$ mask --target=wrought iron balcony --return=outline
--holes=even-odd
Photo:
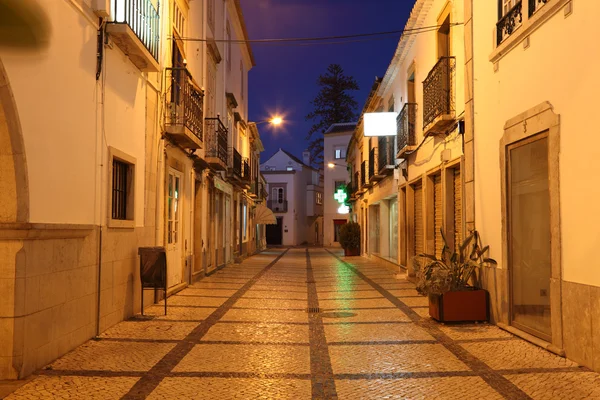
[[[416,146],[416,121],[417,103],[406,103],[399,114],[397,120],[397,157],[400,158],[406,151],[411,149],[411,147]]]
[[[395,161],[394,136],[380,136],[378,139],[378,174],[382,179],[386,176],[392,174],[395,166]]]
[[[356,194],[360,194],[361,192],[361,183],[360,174],[357,170],[354,174],[354,192],[355,190]]]
[[[160,70],[160,66],[158,62],[160,45],[160,21],[159,10],[156,8],[151,0],[111,0],[111,13],[112,19],[107,26],[106,30],[114,41],[140,70],[156,72]]]
[[[206,127],[206,136],[205,134],[206,147],[205,156],[206,160],[210,165],[219,170],[224,170],[227,168],[228,154],[228,148],[227,129],[221,121],[219,117],[207,118],[205,119]]]
[[[366,161],[363,161],[361,164],[361,170],[360,174],[361,182],[361,189],[366,187],[366,180],[367,168]]]
[[[268,200],[267,203],[267,207],[273,211],[275,213],[286,213],[288,210],[288,201],[286,200],[281,201],[275,200]]]
[[[230,148],[229,153],[230,157],[229,158],[228,168],[232,176],[237,179],[241,179],[242,175],[242,158],[240,153],[234,148]]]
[[[203,92],[195,83],[189,71],[185,68],[167,68],[165,72],[167,85],[165,119],[166,133],[170,135],[175,141],[186,148],[196,149],[201,147],[203,139]]]
[[[521,25],[523,21],[522,8],[522,1],[519,1],[503,16],[499,20],[496,25],[497,39],[497,46],[501,43],[508,37]],[[530,17],[535,10],[538,0],[529,0]],[[541,0],[545,3],[546,1]]]
[[[548,2],[548,0],[529,0],[529,9],[528,14],[530,18],[539,8],[540,8]]]
[[[456,67],[456,62],[454,57],[442,57],[434,66],[423,83],[423,132],[425,136],[433,134],[445,133],[445,130],[455,121],[455,107],[454,78]]]
[[[375,176],[376,166],[377,155],[376,148],[374,147],[372,148],[371,148],[369,152],[369,156],[368,173],[369,181],[372,181],[374,176]]]
[[[248,183],[249,184],[251,180],[251,177],[250,166],[248,158],[244,158],[242,162],[242,180]]]

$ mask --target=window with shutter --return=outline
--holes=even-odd
[[[455,251],[458,252],[462,243],[463,239],[462,230],[462,186],[461,173],[459,167],[454,170],[454,237]]]
[[[424,240],[423,217],[423,194],[422,185],[420,181],[419,183],[414,185],[414,236],[414,255],[418,255],[424,252]]]
[[[442,193],[441,174],[438,174],[433,177],[434,181],[434,238],[434,244],[435,254],[437,258],[441,257],[443,248],[443,240],[441,232],[442,224]]]

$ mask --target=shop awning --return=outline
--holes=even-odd
[[[255,224],[263,224],[268,225],[273,224],[277,224],[277,220],[272,211],[263,204],[259,204],[256,208],[255,215]]]

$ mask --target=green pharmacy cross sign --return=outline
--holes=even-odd
[[[335,195],[334,194],[334,199],[338,201],[338,203],[343,204],[344,204],[347,197],[347,196],[346,192],[342,189],[338,189]]]

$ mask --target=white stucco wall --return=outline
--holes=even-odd
[[[324,174],[324,222],[323,232],[324,240],[323,244],[326,246],[339,246],[339,243],[334,242],[334,232],[333,219],[347,219],[349,215],[337,213],[340,205],[334,198],[335,186],[335,181],[342,181],[349,182],[349,174],[346,167],[346,163],[345,159],[334,159],[334,149],[338,146],[342,146],[346,149],[352,135],[352,131],[340,133],[331,133],[324,135],[324,163],[325,167]],[[330,162],[337,164],[334,168],[328,168],[327,165]]]
[[[105,183],[107,178],[107,146],[112,146],[136,158],[136,226],[143,225],[145,118],[146,85],[141,73],[117,47],[105,50],[106,82],[96,81],[96,27],[67,1],[40,2],[40,5],[46,12],[52,24],[52,34],[49,47],[42,52],[24,53],[2,50],[1,55],[13,91],[23,133],[27,163],[30,197],[30,222],[88,224],[98,223],[100,204],[106,204],[107,189],[101,195],[97,187],[97,171],[102,167],[101,178]],[[104,103],[106,107],[103,114],[100,107],[102,87],[105,88]]]
[[[493,50],[492,32],[497,21],[497,10],[495,5],[474,2],[474,15],[475,99],[475,191],[476,223],[484,240],[490,245],[492,257],[500,261],[502,248],[501,229],[501,203],[499,153],[499,141],[502,135],[505,121],[545,101],[549,101],[560,116],[560,197],[563,280],[600,286],[600,275],[593,260],[600,241],[600,214],[593,210],[595,200],[600,194],[600,187],[594,183],[600,171],[597,160],[600,155],[598,136],[595,132],[593,119],[597,112],[597,97],[600,90],[598,71],[600,64],[600,48],[587,39],[600,36],[600,26],[593,20],[600,11],[600,2],[575,2],[573,13],[566,18],[562,9],[530,36],[530,46],[526,50],[521,43],[499,60],[497,73],[488,59]]]

